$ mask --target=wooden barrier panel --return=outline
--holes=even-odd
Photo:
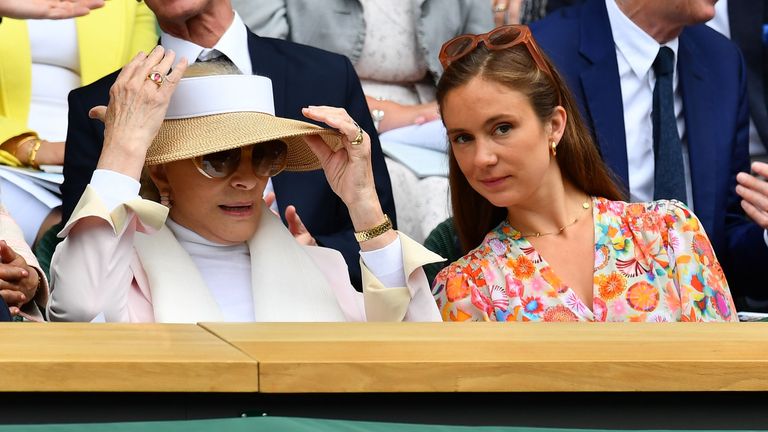
[[[264,323],[245,324],[208,323],[200,325],[259,361],[259,387],[261,392],[274,393],[355,392],[604,392],[669,391],[768,391],[768,326],[762,323],[662,324],[624,323],[591,324],[583,323],[531,323],[527,324],[487,323]]]
[[[258,367],[256,362],[233,347],[196,325],[48,323],[8,323],[0,325],[0,390],[17,392],[258,392]]]

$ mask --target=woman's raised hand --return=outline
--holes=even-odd
[[[19,19],[63,19],[76,17],[87,15],[91,10],[103,7],[105,3],[104,0],[0,0],[0,16]]]
[[[177,84],[183,75],[187,65],[186,59],[182,59],[170,72],[175,56],[172,51],[166,52],[161,46],[157,46],[148,54],[140,53],[123,68],[110,90],[110,101],[108,107],[100,106],[92,108],[89,113],[89,117],[99,119],[105,123],[104,146],[97,167],[114,171],[139,179],[146,154],[164,119],[171,96]]]
[[[370,156],[371,152],[371,142],[369,137],[348,114],[344,109],[340,108],[321,106],[311,106],[303,109],[303,114],[310,119],[323,122],[341,133],[344,147],[338,151],[334,152],[317,136],[307,137],[308,144],[320,161],[332,190],[349,206],[370,201],[376,194]]]
[[[308,118],[325,123],[342,134],[343,148],[336,151],[331,150],[319,136],[311,136],[304,138],[319,160],[332,189],[347,206],[356,232],[366,230],[383,223],[384,216],[375,187],[371,158],[371,139],[349,115],[344,109],[324,106],[311,106],[303,109],[303,114]],[[388,242],[393,240],[391,234],[379,240]],[[374,245],[372,240],[369,245],[362,244],[364,251]]]

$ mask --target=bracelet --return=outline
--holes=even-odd
[[[377,108],[370,111],[371,116],[374,124],[375,129],[378,131],[380,122],[384,119],[385,111],[381,109]],[[385,101],[386,99],[382,97],[376,97],[374,98],[378,101]]]
[[[37,153],[43,141],[36,137],[34,144],[30,149],[27,159],[27,165],[37,169],[40,167],[36,162]]]
[[[375,128],[378,132],[380,122],[383,120],[385,113],[383,110],[379,109],[374,109],[370,111],[370,112],[374,125]]]
[[[9,140],[1,144],[0,148],[6,151],[14,156],[14,157],[19,158],[18,151],[23,145],[36,139],[36,135],[25,135],[21,137],[16,137]]]
[[[385,233],[393,228],[391,221],[385,213],[384,218],[384,222],[372,228],[365,230],[361,231],[357,231],[354,233],[355,237],[358,242],[362,242],[370,240],[375,238]]]

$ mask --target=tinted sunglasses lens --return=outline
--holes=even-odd
[[[451,59],[462,56],[469,50],[473,47],[473,37],[470,35],[464,35],[466,36],[459,37],[455,39],[444,47],[443,51],[448,58]]]
[[[252,161],[254,174],[261,176],[273,176],[278,174],[285,168],[287,161],[287,144],[279,140],[275,140],[253,145],[252,151]]]
[[[227,177],[237,169],[240,161],[241,150],[240,148],[236,148],[205,155],[199,158],[199,169],[212,178],[220,178]]]
[[[491,45],[497,46],[504,45],[512,43],[517,40],[520,36],[522,31],[518,28],[514,27],[502,27],[488,34],[488,40]]]

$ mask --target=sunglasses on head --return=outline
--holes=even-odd
[[[487,33],[475,35],[471,34],[460,35],[444,43],[439,54],[439,59],[444,69],[453,62],[460,59],[475,50],[481,41],[487,49],[493,51],[506,49],[520,44],[524,44],[539,69],[551,77],[553,76],[552,72],[545,61],[536,43],[528,26],[524,25],[508,25],[498,27]]]
[[[194,165],[203,176],[210,178],[225,178],[231,175],[238,169],[242,156],[250,156],[253,173],[258,176],[267,177],[275,176],[283,170],[287,163],[287,144],[279,139],[247,146],[231,149],[196,157],[193,160]]]

